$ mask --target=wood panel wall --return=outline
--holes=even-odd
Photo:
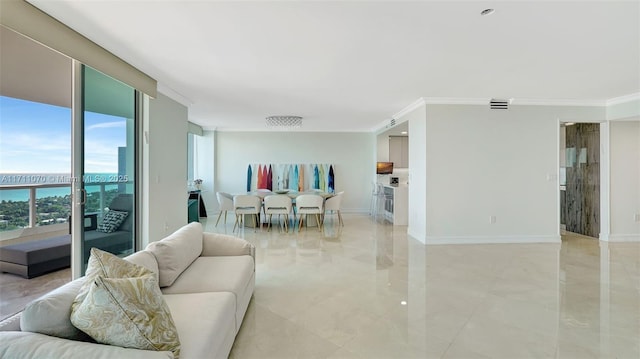
[[[567,230],[576,233],[598,238],[600,229],[600,143],[599,124],[587,123],[579,123],[566,127],[566,194],[564,212],[564,217]]]

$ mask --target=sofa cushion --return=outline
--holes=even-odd
[[[88,334],[99,343],[146,350],[171,351],[177,359],[180,351],[180,343],[175,325],[172,317],[160,291],[155,274],[150,272],[144,276],[133,278],[107,278],[98,276],[90,287],[85,299],[75,307],[71,315],[71,321],[78,328]]]
[[[173,358],[172,353],[167,351],[162,352],[158,351],[145,351],[101,344],[81,342],[53,337],[36,333],[14,331],[12,332],[0,332],[0,358],[25,359],[56,359],[60,358],[71,359],[84,359],[88,358],[97,359],[127,358],[146,359],[169,359]]]
[[[20,325],[20,323],[22,312],[18,312],[4,319],[0,320],[0,332],[3,331],[19,331],[21,330]]]
[[[87,335],[76,328],[70,321],[71,309],[71,305],[78,294],[84,282],[84,278],[79,278],[60,287],[27,304],[20,318],[20,327],[22,331],[40,333],[57,337],[78,340],[86,340],[90,338]]]
[[[158,277],[158,265],[154,255],[148,251],[142,250],[144,251],[139,251],[132,254],[124,258],[126,260],[130,262],[144,267],[156,274]]]
[[[234,325],[235,299],[233,294],[228,292],[211,292],[207,293],[193,293],[164,295],[165,300],[173,315],[178,332],[181,339],[181,358],[224,358],[228,357],[235,336]]]
[[[128,216],[128,212],[112,210],[110,210],[105,213],[103,220],[97,227],[96,231],[100,232],[109,233],[115,232],[120,226]]]
[[[146,250],[150,251],[156,258],[159,270],[159,281],[160,287],[171,286],[176,279],[195,259],[199,257],[202,252],[203,244],[202,245],[203,232],[201,224],[197,222],[192,222],[160,241],[150,243]]]
[[[200,257],[195,260],[170,287],[161,288],[164,294],[186,293],[209,292],[219,292],[223,291],[230,292],[237,294],[243,293],[249,281],[252,277],[254,267],[253,260],[250,256],[224,256],[220,257]]]
[[[236,329],[239,329],[240,325],[253,290],[254,278],[254,266],[252,257],[248,256],[224,256],[220,257],[200,257],[194,261],[170,287],[161,288],[164,294],[210,292],[229,292],[234,293],[236,321]]]
[[[152,273],[151,271],[142,266],[124,260],[108,252],[103,251],[92,247],[85,274],[85,280],[81,288],[72,305],[71,310],[73,313],[75,306],[82,302],[86,296],[90,288],[94,285],[95,279],[99,276],[107,278],[129,278],[140,277]]]
[[[247,255],[254,256],[255,249],[253,245],[244,239],[229,235],[216,233],[209,233],[205,232],[203,235],[203,247],[202,256],[234,256]]]
[[[85,231],[84,242],[84,254],[87,259],[90,255],[90,249],[94,247],[106,251],[113,253],[119,253],[132,250],[134,245],[131,232],[119,230],[111,233],[107,233],[95,231]]]
[[[125,194],[121,193],[114,198],[109,205],[109,210],[114,210],[127,212],[131,214],[134,209],[134,199],[133,194]],[[119,229],[123,231],[131,232],[133,231],[134,215],[129,215],[121,225]]]

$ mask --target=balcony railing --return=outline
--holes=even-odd
[[[71,183],[53,183],[51,184],[43,183],[41,184],[26,184],[4,185],[0,185],[0,199],[5,201],[5,196],[2,195],[2,192],[8,190],[29,190],[28,206],[29,210],[28,226],[24,228],[37,227],[37,190],[43,189],[54,188],[71,187]],[[101,182],[93,182],[85,184],[85,188],[99,187],[99,191],[90,191],[90,193],[99,193],[99,203],[98,208],[91,209],[91,213],[97,213],[99,218],[102,218],[103,212],[106,206],[106,199],[107,187],[110,186],[116,187],[127,183]],[[72,199],[73,201],[73,195],[69,189]]]
[[[29,197],[28,201],[29,205],[29,223],[28,227],[35,227],[37,223],[36,198],[36,190],[38,189],[51,188],[70,187],[70,184],[61,184],[30,184],[8,185],[4,185],[0,186],[0,191],[6,190],[29,190]],[[0,198],[4,198],[1,192],[0,193]]]

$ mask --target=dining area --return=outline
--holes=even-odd
[[[233,231],[242,228],[251,228],[269,231],[274,227],[288,233],[293,233],[308,229],[308,227],[317,227],[317,230],[322,232],[325,219],[328,216],[335,215],[338,226],[345,226],[340,212],[344,191],[336,193],[319,190],[298,191],[283,189],[277,190],[257,189],[243,193],[233,194],[225,192],[217,192],[216,196],[219,207],[219,212],[215,226],[217,227],[223,216],[226,224],[228,212],[233,212],[235,217]]]

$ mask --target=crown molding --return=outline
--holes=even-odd
[[[491,98],[461,98],[439,97],[432,97],[428,98],[424,98],[425,103],[429,105],[489,105]]]
[[[640,101],[640,92],[636,93],[634,93],[614,98],[609,99],[606,101],[606,105],[609,106],[621,104],[634,101]]]
[[[424,97],[420,97],[412,103],[393,115],[392,118],[397,120],[421,106],[427,105],[426,104],[425,99]]]
[[[396,114],[394,118],[400,117],[413,110],[420,105],[477,105],[488,106],[492,98],[465,98],[443,97],[423,97],[418,100]],[[603,100],[578,100],[556,99],[540,99],[518,98],[510,98],[506,97],[505,99],[510,100],[512,105],[525,105],[548,106],[594,106],[598,107],[607,105],[607,102]],[[630,101],[632,99],[625,99],[626,101]],[[494,97],[497,98],[504,98],[502,97]]]
[[[511,105],[548,106],[573,106],[596,107],[603,107],[625,103],[635,101],[640,101],[640,92],[631,94],[606,100],[587,100],[565,99],[543,99],[511,98]],[[465,98],[443,97],[420,97],[415,101],[396,113],[391,117],[397,121],[396,125],[403,122],[399,120],[407,114],[419,107],[425,105],[484,105],[488,106],[491,98]],[[379,132],[390,128],[389,123],[390,119],[386,119],[372,128],[372,132]]]
[[[510,101],[510,105],[524,105],[547,106],[594,106],[598,107],[602,106],[606,106],[606,102],[602,100],[577,100],[555,99],[539,99],[517,98],[504,98]],[[440,98],[434,97],[432,98],[425,98],[426,104],[431,105],[488,105],[491,100],[490,98]],[[503,97],[494,97],[498,99]]]
[[[389,125],[390,119],[386,119],[375,126],[371,129],[371,132],[376,133],[378,133],[387,130],[389,127],[390,129]]]
[[[598,107],[602,107],[606,106],[606,101],[602,100],[586,100],[564,99],[535,99],[519,98],[512,100],[512,105],[522,105],[545,106],[577,106]]]
[[[419,107],[426,105],[425,99],[422,96],[412,103],[393,115],[392,115],[390,119],[386,119],[377,125],[372,128],[371,132],[377,133],[386,130],[390,128],[389,123],[391,119],[396,119],[396,125],[406,121],[400,121],[402,117]]]
[[[176,91],[166,85],[162,83],[158,83],[158,87],[157,88],[158,92],[159,92],[169,97],[175,101],[187,107],[190,107],[194,102],[188,98],[182,95]]]

